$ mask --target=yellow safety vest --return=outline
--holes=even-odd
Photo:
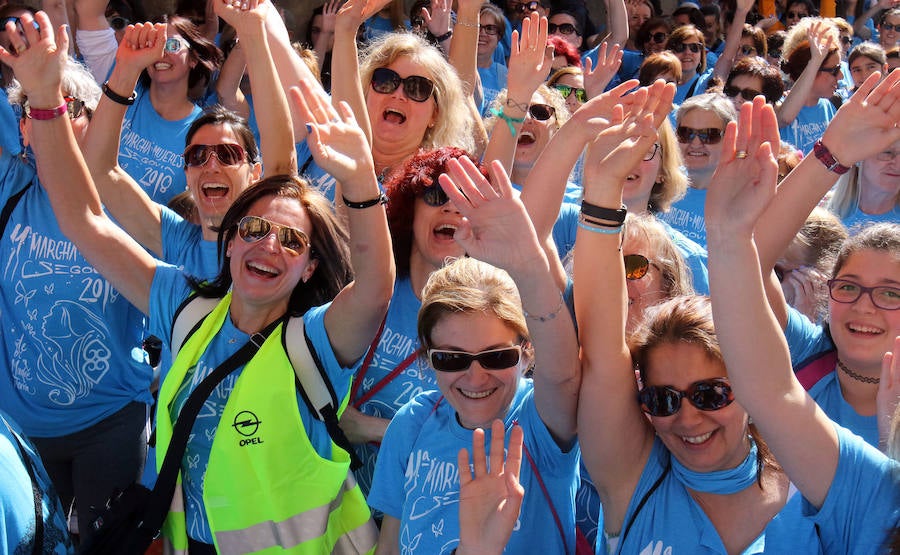
[[[349,469],[350,456],[332,441],[332,460],[324,459],[313,448],[299,414],[293,369],[282,345],[283,325],[279,325],[243,370],[229,396],[214,438],[204,482],[203,500],[217,551],[223,554],[263,553],[320,554],[341,553],[374,553],[377,534],[368,506]],[[230,292],[182,346],[160,390],[157,414],[157,470],[161,467],[174,425],[170,417],[170,406],[190,367],[196,363],[224,322],[231,300]],[[163,530],[178,552],[187,549],[187,537],[182,492],[179,485]],[[347,406],[345,397],[340,410]]]

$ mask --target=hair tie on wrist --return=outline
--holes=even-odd
[[[120,95],[111,89],[108,85],[108,81],[102,85],[102,91],[107,98],[120,105],[129,106],[133,105],[136,99],[136,91],[133,91],[130,97],[125,97]]]

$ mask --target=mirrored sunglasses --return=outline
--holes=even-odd
[[[550,23],[548,26],[548,34],[552,35],[558,32],[563,35],[580,35],[577,28],[574,25],[569,23],[557,24]]]
[[[555,107],[545,104],[531,104],[528,109],[528,114],[534,119],[540,121],[544,121],[548,120],[555,115]]]
[[[646,413],[656,417],[666,417],[674,415],[680,410],[682,399],[686,399],[697,409],[705,411],[714,411],[719,410],[731,404],[735,399],[729,383],[726,378],[714,378],[695,382],[686,390],[682,391],[670,386],[645,386],[638,394],[638,399],[642,409]]]
[[[693,53],[699,53],[703,50],[703,45],[699,43],[691,43],[687,44],[683,43],[671,44],[670,49],[676,53],[683,53],[687,48]]]
[[[481,367],[487,370],[503,370],[514,367],[519,363],[522,352],[521,344],[508,347],[487,350],[476,353],[461,351],[434,349],[428,349],[428,359],[433,369],[443,372],[459,372],[467,370],[473,361],[478,361]]]
[[[164,52],[169,53],[177,53],[185,49],[190,49],[190,44],[186,40],[180,37],[175,36],[167,38],[164,47]]]
[[[421,195],[424,202],[429,206],[434,207],[438,207],[442,206],[448,202],[449,198],[438,183],[425,188]]]
[[[694,138],[698,138],[702,144],[717,144],[723,139],[723,130],[716,128],[712,128],[696,129],[683,126],[679,126],[676,131],[678,141],[682,143],[690,143]]]
[[[647,273],[649,269],[650,263],[647,257],[639,254],[623,255],[626,279],[631,280],[637,280],[643,278]]]
[[[727,97],[733,98],[740,95],[745,101],[751,101],[758,95],[762,95],[762,92],[747,88],[745,89],[741,89],[737,87],[728,85],[724,87],[723,92]]]
[[[271,233],[275,232],[280,244],[286,249],[290,250],[300,256],[308,249],[310,242],[305,232],[291,227],[279,225],[257,216],[244,216],[238,224],[238,236],[247,243],[256,243],[268,237]]]
[[[373,73],[371,83],[372,89],[379,94],[392,94],[402,83],[404,95],[409,99],[416,102],[425,102],[430,98],[434,91],[434,82],[423,76],[414,75],[403,78],[396,72],[388,68],[376,68]]]
[[[573,93],[575,93],[575,97],[580,103],[584,103],[587,101],[586,92],[584,88],[578,88],[566,85],[560,84],[553,85],[560,93],[565,100]]]
[[[246,155],[244,150],[240,145],[234,144],[215,144],[211,145],[199,144],[195,144],[187,147],[183,153],[185,167],[199,167],[205,165],[209,160],[213,154],[221,165],[231,166],[239,164],[246,160]]]

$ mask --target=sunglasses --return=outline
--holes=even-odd
[[[421,16],[417,16],[412,18],[410,22],[412,27],[420,27],[426,24],[424,20]]]
[[[714,411],[719,410],[731,404],[735,399],[729,383],[726,378],[714,378],[695,382],[687,390],[682,391],[669,386],[645,386],[638,394],[638,399],[642,409],[646,413],[656,417],[666,417],[674,415],[680,410],[682,398],[686,398],[697,409],[705,411]]]
[[[834,66],[830,67],[820,67],[818,70],[819,72],[828,73],[836,78],[841,73],[841,69],[840,64]]]
[[[743,56],[748,56],[755,55],[757,51],[757,49],[753,46],[747,45],[743,45],[740,47],[740,51]]]
[[[66,103],[68,116],[70,120],[75,120],[85,113],[85,103],[81,100],[67,95],[64,99]],[[25,100],[23,107],[26,118],[31,118],[31,111],[29,103]]]
[[[554,85],[555,89],[559,91],[565,100],[574,93],[576,98],[580,103],[584,103],[587,101],[586,92],[584,88],[578,88],[566,85],[560,84]]]
[[[726,96],[733,98],[739,95],[746,101],[752,101],[757,95],[761,95],[762,93],[753,89],[745,88],[747,89],[741,89],[737,87],[728,85],[724,87],[723,91]]]
[[[638,280],[644,277],[649,270],[650,262],[647,257],[639,254],[623,255],[626,279],[631,280]]]
[[[704,46],[700,43],[691,43],[687,44],[683,43],[675,43],[677,44],[672,44],[670,49],[676,53],[683,53],[687,48],[693,53],[700,53]]]
[[[521,13],[532,12],[537,10],[540,5],[536,0],[532,2],[511,4],[511,9],[516,12]]]
[[[544,121],[548,120],[555,115],[555,107],[545,104],[531,104],[528,109],[528,113],[533,120]]]
[[[667,33],[661,32],[658,32],[651,34],[649,38],[653,42],[657,44],[661,44],[665,42],[668,37]]]
[[[164,52],[169,53],[177,53],[185,49],[189,49],[190,45],[185,39],[175,36],[177,37],[169,37],[166,41],[164,47]]]
[[[467,370],[473,361],[477,361],[481,367],[487,370],[503,370],[514,367],[519,363],[522,353],[521,344],[508,347],[487,350],[476,353],[461,351],[437,349],[429,349],[427,353],[430,364],[434,370],[444,372],[459,372]]]
[[[121,16],[112,16],[114,17],[106,18],[111,28],[116,31],[120,31],[124,29],[130,22],[129,20]]]
[[[499,27],[494,24],[486,24],[479,27],[479,32],[491,36],[495,36],[499,34]]]
[[[310,243],[309,239],[305,232],[291,227],[279,225],[257,216],[245,216],[239,221],[237,233],[239,237],[247,243],[256,243],[268,237],[274,231],[282,247],[291,251],[298,255],[302,255],[309,247]]]
[[[379,94],[392,94],[402,83],[404,95],[409,99],[416,102],[425,102],[430,98],[434,91],[434,83],[429,79],[425,77],[416,75],[401,78],[399,74],[392,70],[387,68],[376,68],[373,73],[371,83],[372,89]]]
[[[696,129],[684,126],[680,126],[675,130],[679,143],[690,143],[695,138],[699,139],[701,143],[709,145],[713,144],[717,144],[723,139],[723,130],[716,128],[712,128]]]
[[[809,14],[804,12],[797,12],[789,11],[791,12],[787,12],[786,17],[788,19],[799,19],[809,17]]]
[[[836,302],[847,304],[854,303],[864,294],[868,294],[873,304],[877,307],[886,310],[895,310],[900,309],[900,288],[886,286],[866,287],[853,281],[842,279],[832,279],[827,282],[830,296]]]
[[[894,24],[886,23],[886,22],[880,25],[881,31],[896,32],[900,32],[900,24]]]
[[[653,147],[644,155],[643,160],[645,161],[649,161],[653,159],[659,151],[661,147],[659,143],[654,143]]]
[[[841,36],[840,39],[841,43],[846,46],[851,45],[852,41],[851,37],[847,36]]]
[[[548,34],[552,35],[558,32],[563,35],[574,35],[572,34],[580,35],[580,34],[575,26],[569,23],[557,24],[550,23],[548,26]]]
[[[449,198],[440,186],[435,184],[425,188],[422,192],[421,196],[426,205],[433,207],[438,207],[442,206],[448,202]]]
[[[215,144],[211,145],[199,144],[195,144],[187,147],[184,152],[184,162],[186,167],[200,167],[206,165],[210,158],[213,154],[221,165],[231,166],[239,164],[245,160],[246,155],[244,150],[240,145],[234,144]]]

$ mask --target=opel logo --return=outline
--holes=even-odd
[[[255,414],[249,411],[240,411],[235,417],[233,424],[233,426],[238,433],[246,437],[256,434],[261,423]]]

